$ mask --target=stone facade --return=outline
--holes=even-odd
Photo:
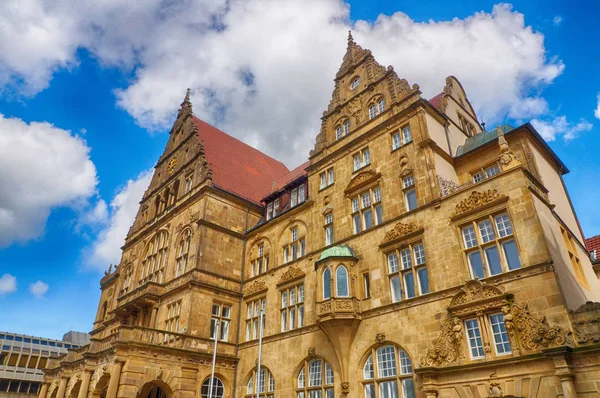
[[[427,102],[417,87],[398,77],[392,67],[383,67],[350,37],[347,51],[335,80],[331,103],[323,114],[321,128],[305,168],[271,178],[262,201],[247,197],[218,179],[223,165],[208,161],[213,147],[201,139],[204,127],[193,115],[188,93],[125,244],[121,262],[101,279],[102,294],[90,344],[68,354],[48,367],[40,398],[137,397],[156,396],[207,397],[216,335],[215,397],[254,397],[259,387],[265,397],[541,397],[594,397],[600,395],[600,352],[598,320],[600,285],[583,244],[583,238],[561,177],[567,169],[530,125],[484,132],[457,78],[449,77],[441,94]],[[262,308],[264,316],[261,360],[258,364]]]

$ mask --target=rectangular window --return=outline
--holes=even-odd
[[[484,180],[492,177],[500,173],[500,168],[498,164],[492,164],[471,173],[472,180],[474,183],[478,183]]]
[[[401,133],[397,132],[393,134],[392,135],[392,150],[398,149],[401,145],[401,141],[400,134]]]
[[[281,331],[284,332],[288,330],[292,330],[298,327],[302,327],[304,324],[304,308],[303,304],[304,298],[304,287],[302,285],[292,287],[281,292],[282,301],[281,306]]]
[[[354,231],[355,234],[379,224],[383,221],[382,207],[381,203],[381,191],[379,187],[375,187],[354,197],[351,202],[353,214],[352,216]]]
[[[406,125],[402,130],[403,140],[403,144],[405,145],[410,142],[412,141],[412,136],[411,129],[409,125]]]
[[[326,170],[320,174],[320,189],[323,189],[333,184],[334,182],[334,171],[333,167],[331,167]]]
[[[410,211],[417,208],[417,200],[416,189],[414,188],[415,184],[414,177],[411,175],[403,178],[403,185],[405,202],[406,210]]]
[[[474,221],[461,228],[463,243],[472,278],[483,278],[520,268],[521,266],[516,243],[513,237],[513,229],[507,212],[495,215],[486,217],[482,219]]]
[[[363,295],[365,299],[369,298],[371,297],[370,288],[370,278],[369,273],[365,273],[362,275],[363,285]]]
[[[324,189],[327,185],[327,177],[325,172],[324,172],[320,174],[320,189]]]
[[[267,204],[267,217],[266,215],[267,220],[270,220],[273,216],[273,203],[271,202]]]
[[[498,165],[496,164],[494,165],[489,167],[485,169],[485,172],[486,178],[489,178],[494,176],[500,173],[500,170]]]
[[[264,335],[264,327],[266,323],[266,298],[261,298],[247,303],[246,333],[246,341],[258,339],[260,331],[259,322],[261,311],[262,308],[264,314],[262,323],[263,327],[263,337]]]
[[[480,359],[484,357],[484,352],[480,330],[478,320],[476,319],[473,319],[465,321],[465,329],[467,336],[468,346],[469,344],[470,355],[472,359]]]
[[[192,176],[188,176],[190,177],[186,177],[185,182],[185,191],[186,193],[190,191],[192,187]]]
[[[180,325],[181,304],[181,300],[168,305],[167,306],[167,315],[165,321],[165,330],[170,332],[179,333],[180,331],[179,325]]]
[[[426,264],[426,258],[423,243],[419,242],[395,250],[386,254],[387,261],[388,275],[390,279],[391,294],[393,302],[400,301],[402,297],[402,291],[407,299],[420,295],[426,294],[430,292],[428,272]]]
[[[474,183],[477,183],[484,180],[483,175],[481,172],[477,172],[473,174],[472,175],[472,179]]]
[[[492,330],[492,333],[494,340],[496,352],[498,355],[511,354],[511,349],[510,342],[508,336],[505,326],[504,319],[504,315],[501,313],[489,315],[489,319]]]
[[[306,194],[306,188],[305,184],[303,184],[298,187],[298,203],[302,203],[305,201],[306,197],[305,192]]]
[[[298,193],[297,188],[293,188],[290,195],[290,206],[293,207],[297,205],[298,203]]]
[[[353,155],[353,171],[356,171],[370,164],[370,153],[369,148],[366,148],[361,151]]]
[[[224,341],[228,341],[228,333],[230,324],[231,312],[231,306],[215,303],[212,307],[212,313],[210,329],[210,335],[211,339],[215,339],[218,331],[219,340]]]

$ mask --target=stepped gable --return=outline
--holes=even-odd
[[[284,164],[201,120],[194,116],[194,122],[198,129],[198,138],[204,143],[205,157],[212,170],[212,185],[260,205],[260,201],[266,192],[270,191],[273,181],[289,173],[288,169]]]
[[[269,191],[265,194],[264,199],[268,198],[270,196],[275,193],[282,191],[285,187],[294,181],[303,176],[307,176],[306,168],[310,165],[310,161],[307,161],[294,169],[288,173],[280,177],[273,181]]]

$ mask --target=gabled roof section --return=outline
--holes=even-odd
[[[430,103],[437,109],[441,111],[441,102],[445,94],[444,92],[441,92],[434,97],[429,100]]]
[[[307,161],[299,166],[288,173],[272,181],[271,188],[266,194],[263,198],[263,200],[268,198],[273,195],[282,191],[288,186],[294,182],[302,177],[307,177],[307,173],[306,168],[310,165],[310,161]]]
[[[254,148],[214,127],[194,116],[194,122],[198,129],[198,138],[204,143],[205,157],[212,170],[212,185],[259,205],[264,193],[269,191],[273,181],[289,173],[289,171],[285,165]]]
[[[353,69],[368,56],[371,55],[371,51],[367,49],[364,49],[354,41],[351,31],[349,31],[347,49],[342,62],[340,68],[336,74],[336,80],[341,78],[343,76],[348,72]]]

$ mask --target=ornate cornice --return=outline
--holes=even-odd
[[[349,195],[357,190],[362,188],[366,186],[371,183],[375,182],[381,178],[381,174],[371,170],[367,170],[362,172],[361,172],[354,177],[349,183],[345,189],[345,194]]]
[[[267,286],[265,281],[259,280],[257,280],[250,284],[244,289],[244,294],[243,292],[244,297],[254,295],[267,290]]]
[[[287,271],[284,272],[281,276],[278,283],[277,282],[277,286],[279,286],[292,281],[303,278],[305,277],[305,273],[300,270],[299,268],[292,266],[290,266]]]
[[[380,247],[385,246],[398,241],[404,238],[410,237],[423,232],[423,228],[419,228],[414,222],[410,222],[406,223],[398,222],[393,229],[389,231],[385,234],[384,238],[380,244]]]
[[[455,210],[451,218],[453,220],[465,215],[470,214],[474,211],[483,209],[508,200],[507,196],[503,194],[499,194],[496,189],[491,189],[483,192],[474,191],[465,199],[461,201],[456,205]]]

